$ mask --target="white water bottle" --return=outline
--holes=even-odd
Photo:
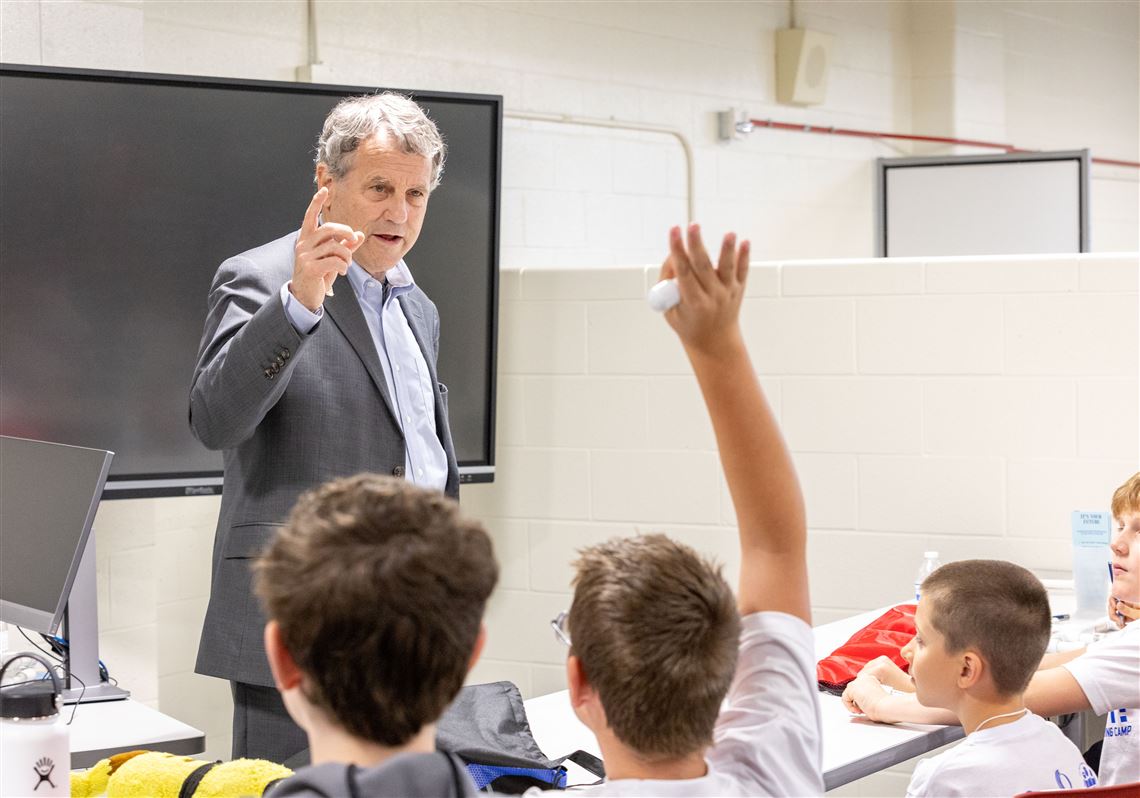
[[[7,798],[34,796],[70,796],[70,752],[68,727],[60,716],[61,685],[58,678],[47,661],[34,653],[19,653],[10,658],[0,669],[0,784],[0,797]],[[39,661],[51,676],[51,682],[37,678],[2,686],[3,674],[15,660],[29,658]]]
[[[914,593],[916,602],[920,600],[921,594],[921,587],[926,578],[942,565],[938,558],[940,554],[936,551],[926,551],[924,554],[924,559],[916,574],[914,582]]]

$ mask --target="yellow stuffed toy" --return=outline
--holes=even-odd
[[[270,784],[293,774],[289,768],[262,759],[244,759],[215,763],[160,752],[132,751],[101,760],[89,770],[71,774],[71,793],[74,798],[93,798],[104,795],[108,798],[189,798],[236,798],[240,796],[261,796]],[[195,788],[183,793],[184,786],[191,777],[199,782]]]

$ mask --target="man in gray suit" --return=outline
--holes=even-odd
[[[190,394],[190,427],[206,447],[224,451],[224,490],[214,546],[211,592],[195,671],[231,680],[234,699],[233,756],[264,758],[294,766],[307,764],[306,735],[291,721],[274,686],[263,645],[264,616],[251,588],[250,563],[280,527],[299,494],[327,481],[365,471],[396,475],[458,497],[458,472],[448,424],[446,388],[436,378],[440,318],[434,305],[416,285],[403,258],[418,238],[432,190],[439,184],[446,148],[434,123],[408,97],[388,93],[342,100],[326,119],[317,147],[315,193],[299,231],[226,260],[218,269],[210,291],[207,317]],[[320,612],[320,596],[313,596],[313,612]]]

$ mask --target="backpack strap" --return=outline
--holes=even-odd
[[[278,777],[267,782],[261,793],[263,796],[269,793],[271,789],[284,780],[288,777]]]
[[[346,779],[347,795],[351,798],[360,798],[359,788],[357,782],[356,776],[357,766],[350,763],[346,769]]]
[[[597,781],[588,786],[593,786],[602,783],[605,779],[605,772],[603,760],[596,756],[585,751],[579,749],[557,760],[556,763],[560,765],[567,761],[573,762],[597,778]]]
[[[456,764],[454,756],[446,752],[441,752],[450,767],[452,774],[453,784],[455,788],[455,795],[459,798],[463,798],[466,794],[466,789],[464,785],[464,777],[460,774],[460,769]]]
[[[192,798],[194,794],[207,774],[215,767],[220,764],[220,760],[211,762],[207,762],[201,765],[194,770],[184,779],[179,792],[179,798]]]

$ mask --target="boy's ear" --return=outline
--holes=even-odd
[[[266,625],[264,632],[265,649],[272,674],[278,690],[284,691],[299,686],[302,680],[302,673],[284,644],[278,623],[271,619]]]
[[[571,706],[579,706],[590,700],[594,695],[594,691],[590,683],[580,660],[577,656],[571,654],[567,657],[566,666],[567,682]]]
[[[577,716],[585,725],[596,732],[607,727],[605,710],[596,691],[590,683],[580,659],[572,654],[567,657],[566,669],[568,689],[571,707]]]
[[[468,671],[470,672],[478,662],[486,642],[487,632],[485,624],[481,622],[480,629],[473,647],[471,656],[469,660]]]
[[[958,680],[958,687],[962,689],[968,689],[978,684],[985,672],[985,663],[978,653],[971,650],[968,650],[961,655],[960,662],[960,670]]]

